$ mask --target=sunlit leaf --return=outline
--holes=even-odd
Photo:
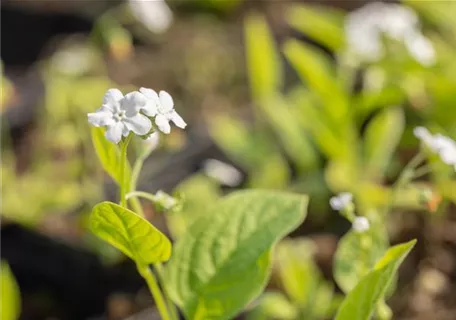
[[[248,182],[248,186],[252,188],[275,189],[281,189],[286,187],[289,183],[291,174],[289,169],[289,165],[285,159],[279,154],[270,154],[264,161],[259,164],[251,170],[249,175]]]
[[[297,307],[290,302],[285,295],[280,292],[270,291],[264,293],[259,299],[254,309],[247,314],[247,320],[267,320],[272,319],[291,320],[295,320],[298,315],[299,311]]]
[[[329,58],[322,52],[308,44],[303,43],[296,40],[288,40],[285,44],[283,48],[285,55],[299,75],[303,82],[319,96],[328,119],[331,119],[334,124],[341,124],[347,121],[348,111],[348,101],[347,96],[337,82],[335,78],[335,72],[334,68],[331,64]]]
[[[166,281],[170,295],[175,303],[182,308],[187,318],[192,320],[213,319],[223,320],[232,318],[250,301],[260,294],[266,284],[270,269],[270,250],[276,242],[299,225],[305,217],[306,197],[288,193],[254,190],[247,190],[234,193],[219,201],[209,209],[212,214],[204,216],[196,221],[183,237],[178,240],[173,256],[167,266]]]
[[[393,107],[383,110],[370,121],[366,130],[364,142],[365,160],[365,171],[367,176],[378,179],[384,176],[387,168],[400,141],[404,131],[405,123],[404,115],[402,109],[398,107]]]
[[[295,164],[302,172],[316,167],[318,163],[318,156],[315,149],[311,143],[308,136],[293,112],[292,108],[296,108],[296,106],[287,104],[287,103],[279,94],[273,95],[260,103],[260,107],[264,112],[280,139],[283,146]]]
[[[166,236],[146,220],[135,213],[114,203],[108,202],[102,202],[95,206],[92,211],[90,218],[90,228],[92,232],[121,251],[126,255],[141,265],[146,265],[154,263],[166,261],[170,258],[171,252],[171,244]]]
[[[384,234],[375,228],[371,228],[368,232],[361,234],[350,230],[339,242],[335,256],[334,267],[334,278],[341,289],[346,293],[350,292],[364,275],[374,267],[376,262],[381,258],[388,248],[388,242]]]
[[[92,128],[92,141],[98,158],[104,169],[112,178],[115,181],[119,184],[121,180],[119,167],[120,163],[120,152],[119,147],[115,144],[107,140],[104,134],[104,128]],[[125,170],[126,177],[125,181],[130,181],[131,169],[128,163]]]
[[[0,318],[2,320],[16,320],[20,317],[21,302],[20,291],[13,274],[11,271],[9,266],[6,262],[2,261],[1,263],[0,276],[0,303],[1,307]]]
[[[319,7],[300,4],[289,6],[287,13],[287,20],[290,25],[316,41],[326,46],[330,49],[336,51],[342,48],[344,44],[343,13],[327,7]]]
[[[218,115],[211,118],[210,127],[210,133],[217,145],[234,161],[250,173],[249,185],[258,188],[282,188],[288,183],[290,175],[288,164],[280,153],[273,140],[270,139],[268,132],[257,130],[258,131],[248,130],[247,126],[240,121],[231,117],[222,115]]]
[[[176,239],[183,235],[189,226],[202,214],[212,214],[204,210],[207,206],[212,204],[221,197],[221,191],[219,185],[214,181],[204,175],[196,174],[180,183],[175,189],[176,192],[180,194],[183,199],[183,205],[182,210],[167,213],[167,223],[172,235],[174,239]]]
[[[280,58],[275,47],[275,43],[266,21],[262,16],[254,14],[247,17],[245,24],[245,39],[247,66],[251,85],[252,94],[255,99],[260,99],[276,91],[280,86],[282,82],[282,69],[280,63]]]
[[[315,249],[312,242],[306,239],[288,239],[281,242],[277,249],[277,254],[280,278],[285,291],[289,297],[303,308],[312,301],[320,281],[322,280],[319,270],[313,261],[313,254]]]
[[[416,243],[416,239],[412,241],[390,248],[376,265],[374,270],[365,276],[353,289],[345,298],[337,313],[336,320],[368,320],[372,315],[378,302],[384,297],[385,292],[398,269],[400,265]]]

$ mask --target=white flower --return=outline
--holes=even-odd
[[[218,160],[214,159],[209,159],[204,162],[203,167],[204,172],[210,177],[216,180],[225,185],[232,187],[238,186],[242,181],[242,173],[234,167],[228,164]]]
[[[439,134],[432,135],[426,128],[422,127],[415,127],[414,130],[414,135],[418,138],[433,152],[439,155],[440,159],[445,163],[452,166],[456,169],[456,142],[450,138]]]
[[[330,205],[333,210],[341,211],[345,209],[351,204],[352,204],[353,199],[353,195],[352,194],[347,192],[343,192],[335,196],[330,199]]]
[[[126,137],[129,133],[131,131],[138,135],[145,135],[151,130],[152,126],[150,119],[138,112],[146,105],[146,100],[144,96],[138,92],[131,92],[124,96],[119,89],[109,89],[104,96],[102,106],[94,113],[88,113],[88,119],[89,123],[96,127],[106,126],[107,128],[105,135],[107,139],[117,144],[121,140],[122,136]]]
[[[433,46],[429,39],[422,35],[418,33],[409,36],[405,41],[407,47],[410,53],[414,58],[418,62],[425,66],[430,66],[435,64],[436,60],[435,51]]]
[[[413,131],[414,135],[419,139],[427,146],[432,149],[434,149],[434,138],[432,134],[424,127],[415,127]]]
[[[370,226],[369,220],[365,217],[359,216],[353,220],[352,227],[352,229],[356,232],[357,232],[361,233],[366,231],[369,230]]]
[[[129,4],[131,11],[137,20],[139,20],[146,28],[155,33],[163,33],[169,28],[173,21],[173,14],[172,12],[164,0],[129,0]]]
[[[166,134],[170,134],[171,128],[169,122],[170,120],[178,127],[184,129],[187,125],[180,115],[174,110],[174,103],[172,97],[165,91],[160,91],[158,95],[154,90],[145,88],[140,88],[140,92],[147,98],[147,104],[144,106],[143,111],[145,114],[151,117],[155,117],[155,123],[159,129],[161,131]]]
[[[414,12],[409,8],[396,4],[377,2],[373,2],[349,14],[345,24],[345,28],[349,50],[350,53],[365,61],[370,62],[376,61],[383,57],[384,51],[382,40],[382,34],[390,38],[404,43],[412,57],[421,64],[427,66],[432,65],[435,61],[435,52],[431,43],[426,37],[421,34],[418,18]]]

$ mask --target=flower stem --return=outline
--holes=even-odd
[[[164,289],[163,290],[170,312],[171,318],[174,320],[179,320],[179,315],[176,307],[171,300],[165,286],[164,287],[163,271],[162,264],[158,263],[154,265],[154,266],[158,276],[158,278]]]
[[[172,320],[169,314],[165,300],[161,291],[158,285],[154,275],[150,270],[149,266],[138,265],[137,266],[138,271],[145,280],[153,297],[158,310],[160,314],[162,320]]]
[[[156,199],[155,195],[146,192],[140,191],[133,191],[131,192],[130,192],[126,195],[126,199],[138,198],[139,197],[146,199],[154,203],[155,203]]]
[[[419,151],[408,163],[404,168],[396,181],[392,187],[392,192],[390,196],[390,200],[389,200],[385,209],[385,216],[390,211],[395,202],[398,191],[412,179],[414,178],[414,171],[417,166],[424,160],[424,155]]]
[[[125,170],[127,163],[127,153],[128,145],[133,137],[132,133],[130,133],[125,140],[121,142],[120,166],[120,204],[123,208],[127,206],[126,192],[129,183],[126,180],[126,170]]]

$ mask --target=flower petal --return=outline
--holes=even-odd
[[[96,127],[107,126],[114,124],[114,121],[112,117],[112,113],[108,111],[98,111],[94,113],[88,113],[88,122],[92,125]]]
[[[123,131],[124,125],[121,121],[117,122],[113,125],[108,127],[107,131],[106,129],[105,137],[110,141],[114,143],[118,144],[121,139]]]
[[[159,97],[157,93],[154,90],[142,87],[138,90],[146,97],[147,101],[147,102],[144,108],[143,107],[143,111],[147,116],[154,117],[155,117],[158,112],[158,106],[160,103]]]
[[[161,131],[166,134],[169,134],[171,130],[171,128],[169,124],[169,120],[163,115],[159,114],[155,117],[155,122],[159,129]]]
[[[159,97],[157,93],[152,89],[142,87],[138,90],[148,99],[153,99],[157,101],[159,101]]]
[[[127,128],[135,133],[135,134],[140,135],[144,135],[148,133],[152,128],[152,124],[150,120],[145,116],[141,114],[138,113],[138,114],[132,117],[128,117],[125,119],[123,121]]]
[[[124,97],[122,93],[119,89],[113,88],[108,90],[107,91],[103,98],[103,106],[109,108],[111,111],[115,111],[115,108],[119,106],[119,103],[123,98]]]
[[[159,107],[159,112],[163,114],[172,111],[174,107],[174,103],[173,99],[170,94],[169,94],[165,91],[160,91],[159,93],[159,97],[161,105],[161,111]]]
[[[185,121],[183,119],[177,112],[173,110],[169,116],[169,119],[178,127],[184,129],[187,125]]]
[[[126,137],[129,135],[130,131],[126,125],[124,123],[122,130],[122,134],[125,138]]]
[[[121,105],[121,109],[124,110],[127,117],[131,117],[135,115],[139,112],[139,110],[145,107],[147,102],[147,100],[145,96],[137,91],[134,91],[129,93],[122,99],[120,103]]]

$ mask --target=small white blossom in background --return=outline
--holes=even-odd
[[[352,223],[352,229],[356,232],[361,233],[366,231],[369,230],[370,226],[369,220],[365,217],[359,216],[355,218]]]
[[[234,167],[228,164],[218,160],[214,159],[209,159],[204,162],[203,166],[203,170],[207,176],[208,176],[227,186],[232,187],[238,186],[242,181],[243,176],[241,172]]]
[[[140,110],[145,107],[147,100],[141,93],[135,91],[124,96],[120,90],[116,89],[109,89],[104,96],[102,106],[94,113],[88,113],[88,119],[89,123],[96,127],[107,127],[105,135],[107,139],[116,144],[121,140],[122,136],[126,137],[131,131],[138,135],[146,135],[152,128],[152,124],[149,118],[139,112]]]
[[[173,21],[173,14],[169,7],[164,0],[129,0],[130,9],[135,18],[143,24],[146,28],[152,32],[160,34],[165,32],[171,25]]]
[[[344,192],[335,196],[330,199],[330,205],[332,209],[338,211],[342,211],[346,209],[347,207],[353,203],[353,195],[350,193]]]
[[[161,131],[166,134],[170,134],[171,128],[169,122],[171,121],[178,127],[184,129],[187,125],[180,115],[174,110],[174,102],[171,96],[165,91],[160,91],[158,95],[154,90],[146,88],[140,88],[140,92],[147,98],[147,104],[144,106],[143,111],[147,116],[151,117],[155,117],[155,123],[159,129]]]
[[[166,193],[160,190],[155,194],[155,200],[156,204],[157,204],[165,210],[169,210],[171,209],[178,204],[178,201],[174,198]]]
[[[370,62],[376,61],[383,57],[384,51],[382,40],[382,34],[388,37],[404,43],[412,57],[424,66],[428,66],[434,64],[436,59],[434,48],[429,40],[421,33],[418,18],[414,11],[407,7],[396,4],[377,2],[373,2],[349,14],[346,20],[345,27],[349,52],[359,58],[365,61]]]
[[[414,135],[419,139],[433,152],[439,155],[440,159],[445,163],[454,167],[456,171],[456,142],[450,138],[439,134],[432,135],[426,128],[422,127],[415,127],[414,130]]]

